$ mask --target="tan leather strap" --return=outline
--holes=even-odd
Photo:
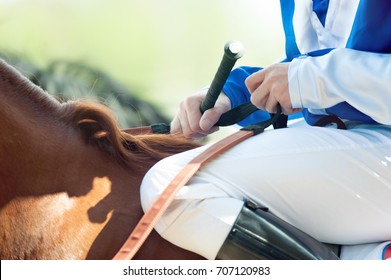
[[[205,163],[233,146],[254,135],[253,131],[240,130],[240,131],[226,137],[212,145],[188,163],[174,178],[153,204],[151,208],[145,213],[124,244],[113,259],[116,260],[129,260],[133,258],[147,238],[153,229],[158,220],[174,199],[177,193],[190,179]]]

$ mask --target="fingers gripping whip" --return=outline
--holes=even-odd
[[[216,101],[229,75],[237,60],[242,57],[243,53],[243,47],[241,43],[237,41],[230,41],[225,44],[224,50],[224,54],[214,78],[208,90],[207,94],[200,107],[200,110],[202,114],[207,110],[214,107]]]

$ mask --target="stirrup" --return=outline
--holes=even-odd
[[[245,203],[232,229],[217,255],[216,259],[247,260],[255,259],[276,260],[287,260],[291,259],[304,260],[338,260],[337,256],[327,245],[320,242],[293,226],[265,210],[257,207],[249,207],[250,203]]]

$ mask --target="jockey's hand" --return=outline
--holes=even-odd
[[[251,75],[246,79],[245,83],[251,95],[251,102],[260,109],[272,113],[276,113],[278,103],[281,105],[283,113],[286,115],[297,113],[303,109],[292,108],[292,105],[289,93],[288,74],[289,63],[281,63],[272,65]]]
[[[220,94],[214,107],[205,111],[203,115],[201,115],[200,108],[201,104],[205,97],[208,89],[204,89],[187,98],[180,103],[179,111],[171,123],[171,134],[182,133],[188,138],[200,138],[217,131],[220,128],[214,126],[222,114],[231,108],[231,104],[229,98],[223,93]]]

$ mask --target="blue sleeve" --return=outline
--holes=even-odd
[[[231,72],[223,88],[223,92],[228,96],[231,102],[231,107],[233,108],[241,104],[245,103],[250,102],[250,94],[245,84],[245,79],[250,75],[262,69],[263,68],[257,67],[243,66],[235,69]],[[245,126],[266,120],[270,117],[269,113],[261,110],[258,110],[250,115],[246,118],[238,123],[240,126]]]

